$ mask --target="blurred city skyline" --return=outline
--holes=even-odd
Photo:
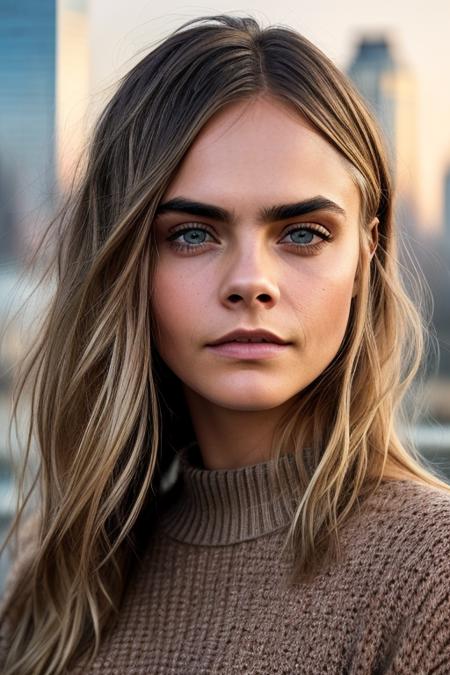
[[[316,44],[343,70],[347,70],[361,39],[365,37],[386,37],[392,45],[398,62],[409,68],[416,81],[417,99],[417,220],[428,232],[439,233],[443,225],[444,174],[450,159],[450,89],[448,85],[450,66],[450,43],[448,36],[450,25],[450,4],[443,0],[434,1],[431,9],[422,3],[399,0],[395,3],[384,0],[372,4],[343,0],[337,5],[330,0],[317,0],[313,3],[300,3],[295,6],[282,0],[276,3],[264,0],[255,5],[236,5],[227,1],[198,5],[184,4],[168,0],[164,4],[147,0],[131,0],[111,3],[106,0],[59,0],[60,21],[64,11],[73,16],[83,11],[86,17],[85,32],[87,40],[87,64],[80,60],[86,74],[85,99],[87,118],[83,124],[91,125],[111,94],[118,79],[152,48],[153,44],[190,18],[217,13],[251,14],[264,23],[285,23],[295,28]],[[80,103],[72,109],[72,123],[65,118],[66,128],[75,128],[83,107]]]

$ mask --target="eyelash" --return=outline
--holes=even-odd
[[[311,245],[304,245],[293,242],[288,242],[287,245],[305,251],[304,255],[312,255],[317,252],[327,243],[334,238],[331,234],[310,226],[294,227],[287,231],[284,236],[297,231],[302,230],[316,234],[321,237],[322,241]],[[171,247],[177,251],[187,252],[192,254],[205,246],[208,242],[202,242],[196,245],[192,244],[181,243],[175,240],[181,235],[192,230],[205,232],[211,236],[213,236],[212,232],[205,225],[194,227],[184,227],[178,230],[168,238]]]

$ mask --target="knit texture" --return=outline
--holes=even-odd
[[[385,481],[352,517],[339,535],[344,555],[340,563],[321,570],[313,581],[293,588],[287,583],[290,557],[279,555],[299,496],[299,479],[293,454],[280,457],[280,475],[276,478],[268,471],[270,462],[229,470],[206,470],[193,450],[184,449],[179,458],[182,489],[158,517],[158,526],[151,531],[145,552],[128,585],[118,621],[104,639],[95,663],[89,668],[81,664],[73,673],[116,675],[262,674],[431,675],[450,675],[450,496],[442,491],[410,481]]]

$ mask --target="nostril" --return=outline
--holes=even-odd
[[[257,299],[261,301],[262,302],[267,303],[271,301],[271,296],[268,294],[261,294],[257,296]],[[230,302],[236,303],[243,299],[241,295],[237,294],[231,294],[228,298]]]

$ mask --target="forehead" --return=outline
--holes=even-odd
[[[231,104],[215,115],[204,127],[185,156],[164,198],[182,195],[186,197],[204,198],[212,203],[233,205],[235,209],[251,208],[255,203],[262,204],[296,200],[320,194],[341,204],[350,216],[357,216],[359,205],[359,193],[343,158],[334,147],[315,131],[299,113],[272,99],[260,98]]]

